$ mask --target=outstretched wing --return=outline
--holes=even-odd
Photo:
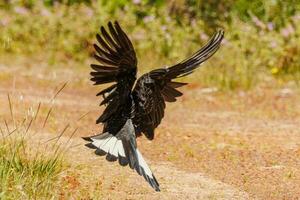
[[[199,50],[191,57],[171,67],[167,68],[163,68],[154,70],[146,74],[139,78],[133,91],[133,97],[135,104],[135,114],[133,121],[137,131],[137,135],[144,133],[149,140],[153,139],[154,135],[154,130],[160,123],[164,115],[165,101],[170,102],[175,102],[177,97],[181,96],[183,94],[179,91],[175,89],[187,84],[186,83],[174,82],[173,79],[185,76],[192,73],[199,65],[211,57],[219,48],[224,35],[224,31],[220,30],[214,34],[214,35],[206,45]]]
[[[131,42],[125,33],[116,21],[113,25],[110,21],[108,24],[109,33],[103,26],[100,29],[101,35],[97,34],[96,36],[97,40],[100,45],[94,44],[94,47],[97,53],[94,55],[95,59],[101,64],[92,64],[91,67],[94,71],[90,73],[92,77],[91,79],[94,83],[94,85],[109,83],[113,83],[111,86],[99,92],[96,96],[103,95],[104,99],[100,105],[107,104],[106,108],[101,116],[98,118],[97,123],[105,123],[113,114],[117,114],[119,109],[127,102],[130,96],[132,88],[136,79],[137,65],[136,53]]]
[[[106,155],[106,159],[109,161],[114,161],[119,160],[119,163],[123,166],[129,165],[133,169],[137,171],[139,175],[143,176],[148,183],[157,191],[160,191],[158,182],[141,154],[137,148],[136,142],[135,129],[130,118],[132,114],[132,100],[131,96],[132,88],[136,79],[137,63],[136,55],[133,47],[130,41],[117,22],[113,25],[111,22],[108,23],[109,33],[101,26],[101,36],[97,33],[97,39],[100,45],[94,45],[95,49],[97,53],[94,57],[102,64],[98,65],[92,64],[91,67],[95,71],[91,72],[92,77],[91,80],[95,82],[95,85],[109,83],[114,83],[109,87],[101,91],[96,95],[103,95],[104,99],[100,105],[106,105],[107,107],[97,121],[97,123],[104,123],[104,128],[103,133],[94,136],[82,138],[90,142],[86,146],[90,148],[96,149],[95,153],[102,156]]]

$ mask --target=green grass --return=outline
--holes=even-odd
[[[41,153],[32,153],[30,149],[33,148],[28,146],[26,141],[22,138],[17,139],[15,138],[2,138],[0,142],[0,199],[52,199],[59,194],[57,186],[59,182],[59,175],[63,172],[64,168],[62,157],[57,152],[53,152],[46,156]]]
[[[142,1],[136,4],[123,1],[111,1],[107,4],[103,1],[58,1],[63,2],[54,5],[52,1],[33,1],[18,1],[2,6],[6,9],[0,10],[0,25],[1,29],[0,42],[0,57],[3,61],[12,62],[18,58],[23,57],[38,65],[42,63],[46,66],[72,67],[72,69],[88,67],[93,53],[92,45],[95,41],[95,35],[101,25],[106,25],[109,20],[119,20],[133,42],[139,58],[139,71],[142,73],[158,67],[174,64],[194,52],[205,43],[213,32],[218,28],[222,27],[226,31],[225,40],[220,50],[205,66],[201,71],[187,79],[196,79],[198,83],[204,87],[217,87],[224,90],[249,89],[261,84],[265,84],[282,86],[289,82],[293,82],[299,85],[300,75],[299,53],[300,33],[300,14],[297,10],[300,4],[291,0],[281,3],[281,1],[268,2],[257,0],[252,3],[242,0],[232,2],[228,0],[216,0],[203,3],[202,1],[184,1],[176,0],[174,5],[160,1]],[[214,5],[228,5],[223,7]]]
[[[69,162],[68,158],[73,157],[69,154],[71,148],[77,148],[72,139],[79,127],[74,125],[65,125],[54,113],[58,108],[53,105],[47,105],[47,103],[39,103],[34,106],[30,105],[24,105],[25,102],[17,98],[19,95],[11,95],[7,94],[7,102],[0,100],[6,110],[0,118],[0,200],[12,199],[83,199],[90,198],[99,199],[103,196],[102,187],[101,180],[95,179],[94,174],[84,163],[78,163],[71,158],[75,162]],[[55,101],[66,85],[66,82],[54,89],[52,97],[49,97],[49,103]],[[72,133],[67,129],[73,128]],[[57,125],[59,120],[61,125]]]
[[[39,116],[41,103],[34,111],[30,105],[30,109],[15,110],[21,107],[20,102],[16,100],[8,94],[7,97],[7,112],[10,116],[1,117],[0,130],[0,199],[58,199],[61,191],[61,181],[65,172],[68,168],[68,163],[63,159],[66,149],[62,148],[58,143],[59,137],[55,140],[46,140],[41,138],[36,132],[31,130],[33,126],[39,125],[37,119]],[[54,100],[64,87],[63,85],[53,98]],[[18,112],[22,112],[22,114],[17,114]],[[47,122],[48,118],[44,120]],[[64,145],[68,145],[66,142]]]

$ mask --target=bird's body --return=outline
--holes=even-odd
[[[206,45],[189,58],[177,64],[167,68],[162,68],[153,70],[143,75],[136,82],[137,64],[136,55],[132,43],[116,21],[113,25],[110,21],[108,24],[109,33],[101,26],[101,36],[97,34],[97,39],[101,47],[95,44],[94,46],[97,53],[95,57],[102,65],[98,65],[92,64],[91,80],[95,82],[95,85],[109,83],[115,83],[97,94],[102,95],[104,99],[100,105],[107,105],[102,115],[97,119],[97,123],[102,123],[104,126],[102,134],[83,138],[91,142],[85,146],[96,149],[95,153],[99,155],[106,155],[106,159],[110,161],[114,161],[118,160],[120,164],[124,166],[129,164],[131,168],[136,170],[139,174],[144,176],[145,180],[157,191],[159,191],[159,184],[137,148],[136,141],[136,137],[140,136],[143,134],[151,141],[154,137],[154,130],[160,123],[164,116],[165,102],[175,102],[177,97],[183,94],[175,88],[186,85],[187,83],[175,82],[174,79],[185,76],[191,73],[202,63],[212,56],[218,49],[223,37],[223,31],[218,31]]]

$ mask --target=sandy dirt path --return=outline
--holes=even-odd
[[[71,142],[78,145],[70,150],[66,157],[71,166],[77,172],[68,172],[67,176],[77,179],[82,187],[90,188],[94,185],[98,185],[95,191],[99,191],[101,198],[106,199],[168,199],[249,199],[253,198],[266,199],[295,199],[299,198],[300,173],[299,169],[300,143],[299,127],[300,123],[300,95],[294,89],[278,89],[258,88],[251,92],[219,93],[210,92],[196,85],[191,84],[184,88],[184,96],[174,104],[168,104],[165,118],[157,130],[155,138],[152,142],[142,138],[138,141],[139,147],[161,185],[162,192],[156,194],[141,177],[127,167],[123,168],[116,163],[108,163],[104,158],[94,155],[93,151],[84,147],[84,142],[79,137],[96,133],[102,128],[94,124],[102,109],[98,107],[99,98],[95,96],[99,89],[91,86],[89,82],[69,81],[77,75],[73,73],[58,73],[50,79],[45,79],[47,73],[41,72],[41,77],[30,74],[24,74],[17,78],[13,78],[13,72],[7,72],[7,77],[0,86],[0,109],[2,124],[4,118],[9,122],[11,117],[7,100],[7,92],[11,95],[14,115],[20,119],[37,108],[39,102],[43,103],[36,123],[30,129],[40,131],[39,137],[48,139],[62,131],[66,125],[70,123],[70,128],[65,132],[66,138],[78,126],[76,137]],[[67,79],[68,85],[55,101],[50,101],[55,92]],[[49,122],[44,129],[40,130],[44,120],[50,108],[53,108],[49,118]],[[90,113],[78,121],[86,112]],[[73,192],[77,193],[76,186]]]
[[[72,138],[69,142],[70,148],[66,151],[65,156],[67,162],[70,163],[70,169],[76,169],[77,176],[86,181],[90,180],[90,185],[92,184],[101,182],[102,186],[100,189],[102,194],[101,199],[181,199],[224,200],[237,200],[252,199],[247,193],[227,184],[209,177],[202,173],[198,172],[190,172],[180,169],[171,163],[169,162],[159,162],[151,161],[145,157],[153,172],[156,176],[160,184],[161,192],[155,192],[142,177],[128,167],[122,167],[116,162],[107,162],[104,157],[96,156],[91,149],[84,147],[85,141],[79,138]],[[35,141],[46,141],[53,137],[53,134],[42,134],[35,137]],[[61,144],[66,144],[69,139],[68,137],[63,137],[59,140]],[[83,183],[88,186],[89,183]]]

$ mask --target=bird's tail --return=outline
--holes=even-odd
[[[101,134],[89,137],[82,138],[90,142],[85,145],[90,148],[95,149],[95,154],[102,156],[106,156],[107,161],[114,161],[118,160],[120,165],[125,166],[129,164],[130,168],[131,168],[137,171],[139,175],[143,176],[148,183],[157,191],[160,191],[158,182],[144,159],[142,155],[137,148],[135,134],[133,124],[129,118],[121,130],[115,135],[113,135],[108,132]]]

